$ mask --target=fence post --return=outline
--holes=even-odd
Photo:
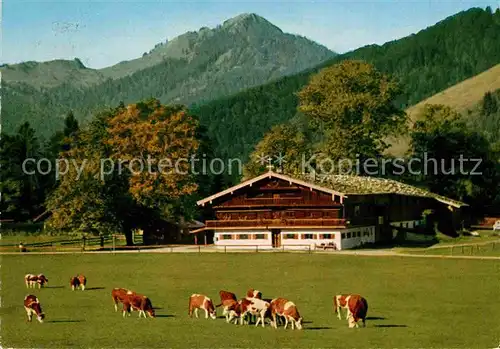
[[[453,252],[454,246],[451,246],[451,255],[453,255]]]
[[[258,252],[258,245],[256,245],[256,252]]]
[[[173,247],[170,247],[170,251],[172,254],[173,250]]]
[[[112,242],[112,249],[114,255],[115,252],[115,244],[116,244],[115,240],[115,236],[113,233]]]
[[[198,252],[201,253],[201,245],[198,245]]]
[[[282,250],[284,253],[285,249],[285,245],[282,245]]]
[[[461,254],[464,254],[464,247],[462,244],[461,249]]]
[[[227,246],[224,246],[224,253],[227,253]]]

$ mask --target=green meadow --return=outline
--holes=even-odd
[[[375,257],[281,253],[277,254],[193,254],[129,253],[125,254],[23,255],[1,255],[1,347],[29,348],[323,348],[495,348],[500,342],[500,305],[499,298],[500,262],[488,260],[463,260],[393,257]],[[304,331],[277,329],[227,324],[224,319],[189,318],[187,314],[188,298],[193,293],[204,293],[218,302],[218,290],[230,290],[242,298],[249,287],[259,289],[265,298],[284,297],[295,302],[304,320]],[[336,293],[360,293],[369,301],[367,328],[349,329],[345,319],[339,320],[333,314],[332,297]],[[137,311],[123,319],[121,312],[115,312],[110,294],[112,287],[124,287],[149,296],[156,309],[157,319],[139,319]],[[46,316],[46,323],[28,322],[22,301],[29,292],[38,296]],[[49,280],[48,288],[27,290],[23,280],[25,273],[44,273]],[[87,291],[70,291],[69,278],[78,273],[84,273],[88,279]]]

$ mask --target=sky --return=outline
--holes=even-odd
[[[500,0],[486,1],[375,1],[300,1],[296,0],[282,1],[154,1],[150,0],[136,1],[47,1],[1,0],[2,4],[2,38],[1,63],[16,63],[24,61],[45,61],[57,59],[73,59],[77,57],[89,68],[102,68],[126,60],[137,58],[154,47],[157,43],[169,40],[187,31],[195,31],[205,26],[211,28],[241,13],[256,13],[279,27],[285,32],[302,35],[321,44],[338,53],[343,53],[368,44],[380,44],[412,34],[436,23],[453,14],[474,7],[490,6],[494,10],[500,6]]]

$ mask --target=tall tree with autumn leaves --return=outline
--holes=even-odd
[[[189,160],[191,156],[196,154],[199,144],[196,135],[198,127],[198,121],[188,113],[186,107],[162,105],[157,99],[153,99],[126,106],[122,105],[97,116],[89,126],[81,131],[78,144],[63,156],[70,159],[76,159],[81,169],[80,176],[75,166],[70,165],[67,174],[62,177],[60,185],[48,200],[47,206],[53,213],[48,223],[52,228],[73,230],[122,231],[126,234],[128,244],[132,244],[132,228],[144,228],[147,235],[148,219],[159,219],[176,222],[186,214],[192,211],[182,209],[198,189],[195,176],[191,174]]]

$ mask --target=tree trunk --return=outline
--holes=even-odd
[[[126,245],[129,246],[133,246],[134,244],[133,238],[133,234],[131,229],[125,229],[124,234],[125,232],[126,241]]]

